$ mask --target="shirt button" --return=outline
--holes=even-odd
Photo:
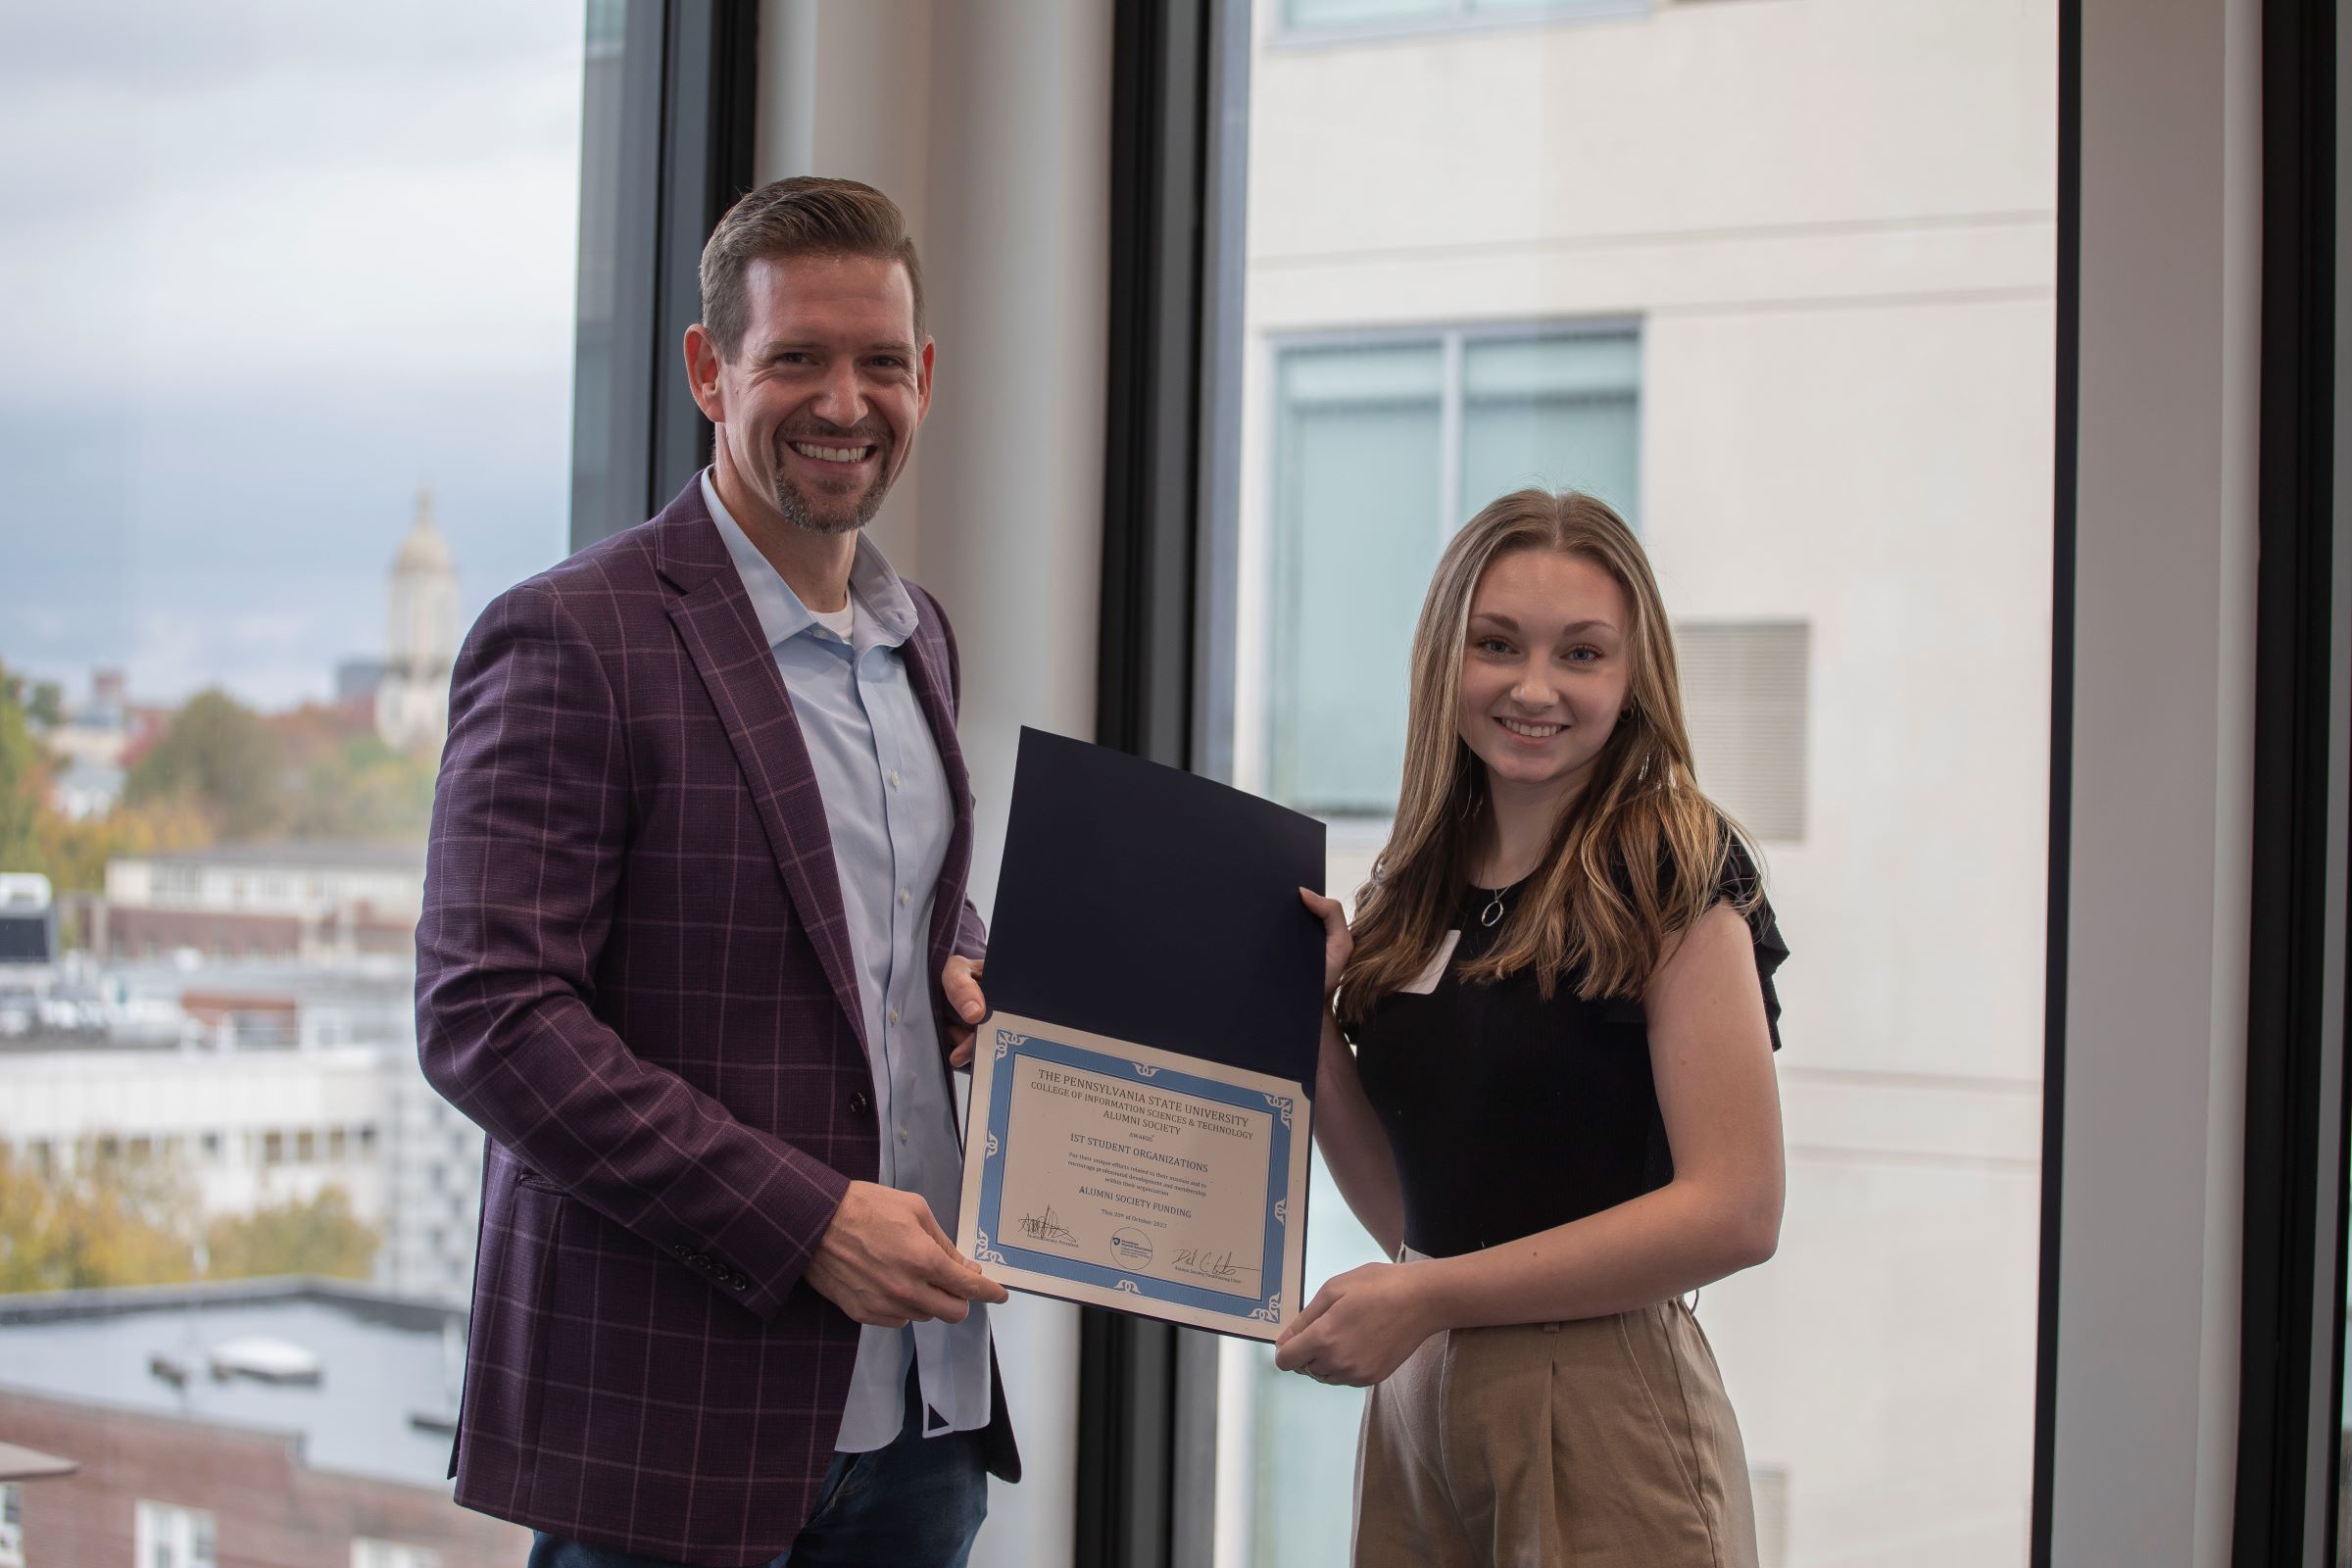
[[[903,1145],[908,1142],[909,1134],[906,1127],[902,1126],[897,1129],[897,1140]]]
[[[896,1025],[900,1020],[901,1015],[899,1007],[892,1007],[888,1013],[888,1019],[889,1023]]]
[[[894,789],[900,787],[901,781],[901,776],[898,771],[894,770],[889,775],[889,782]]]
[[[910,902],[910,890],[902,890],[899,896],[899,902],[902,906],[907,906]]]

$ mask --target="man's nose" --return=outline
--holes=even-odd
[[[865,406],[855,364],[844,360],[835,364],[827,372],[810,411],[827,423],[845,427],[855,425],[862,419]]]

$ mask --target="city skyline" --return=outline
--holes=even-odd
[[[295,5],[212,22],[132,0],[114,0],[104,59],[85,50],[93,19],[19,12],[0,24],[0,130],[30,155],[0,161],[14,243],[0,250],[0,286],[47,307],[0,321],[0,513],[13,569],[0,579],[1,661],[29,677],[83,691],[93,667],[122,667],[143,701],[177,701],[212,684],[267,709],[332,697],[334,664],[380,643],[380,586],[420,474],[432,474],[443,526],[462,563],[461,627],[497,592],[564,555],[567,531],[582,25],[551,28],[544,9],[518,2],[323,12]]]

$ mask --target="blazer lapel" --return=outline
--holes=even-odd
[[[846,917],[823,802],[801,730],[772,654],[764,643],[749,597],[702,502],[699,477],[658,517],[657,562],[663,575],[682,591],[666,608],[719,714],[772,850],[836,1000],[851,1021],[862,1049],[870,1051],[851,956]]]

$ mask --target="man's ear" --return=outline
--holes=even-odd
[[[691,395],[703,413],[714,424],[725,423],[725,413],[719,385],[720,357],[715,342],[702,323],[696,322],[686,329],[683,346]]]
[[[932,396],[935,339],[925,336],[918,354],[918,421],[927,415]]]

